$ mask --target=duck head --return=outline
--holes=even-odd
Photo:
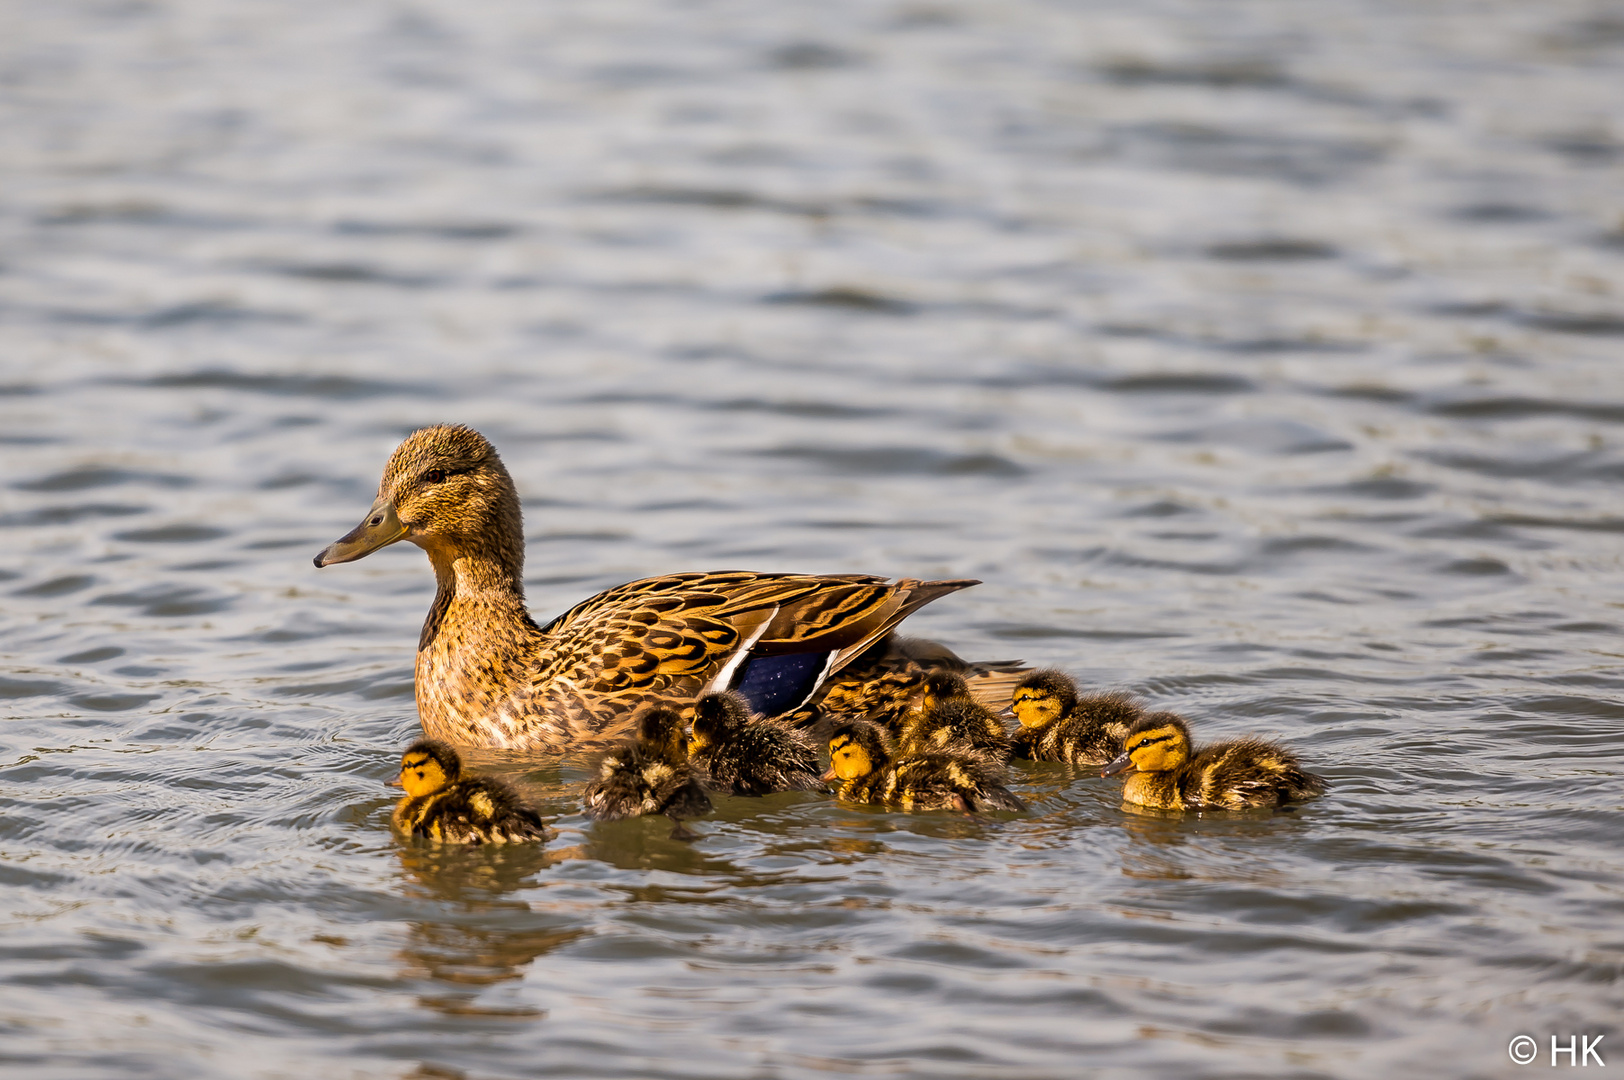
[[[883,767],[888,758],[884,735],[877,725],[864,721],[855,721],[836,728],[830,738],[831,767],[822,779],[827,781],[860,779]]]
[[[644,748],[658,757],[669,762],[682,762],[688,758],[688,747],[683,719],[677,711],[663,706],[651,706],[638,715],[637,728],[639,742]]]
[[[714,745],[725,743],[743,727],[750,715],[748,707],[740,695],[732,692],[717,692],[703,695],[696,702],[691,733],[688,744],[689,754],[697,755]]]
[[[402,753],[400,776],[390,785],[403,787],[408,797],[415,798],[438,791],[459,779],[461,767],[459,754],[448,744],[437,740],[424,739],[413,743]]]
[[[386,465],[374,503],[361,523],[314,558],[316,567],[354,561],[403,539],[425,549],[438,571],[467,556],[494,565],[515,583],[521,579],[523,556],[522,521],[516,488],[495,450],[481,434],[461,425],[438,425],[416,431],[398,446]]]
[[[1147,715],[1133,725],[1124,740],[1124,753],[1103,767],[1101,775],[1108,776],[1123,772],[1163,772],[1178,768],[1189,760],[1191,742],[1188,728],[1184,721],[1173,713],[1161,712]]]
[[[1049,669],[1035,672],[1022,680],[1012,695],[1011,711],[1024,728],[1040,728],[1052,723],[1076,704],[1077,696],[1076,686],[1071,678],[1058,670]]]

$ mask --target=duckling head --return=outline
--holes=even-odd
[[[460,777],[461,765],[459,754],[448,744],[437,740],[423,739],[413,743],[402,754],[401,769],[397,782],[405,791],[408,797],[415,798],[433,793],[457,781]]]
[[[743,727],[750,715],[748,707],[740,695],[733,692],[718,692],[702,695],[696,703],[691,733],[688,744],[688,753],[696,755],[711,747],[728,741],[732,735]]]
[[[1076,704],[1077,690],[1075,682],[1063,672],[1053,669],[1036,671],[1023,679],[1014,692],[1010,708],[1024,728],[1040,728],[1052,723]]]
[[[823,777],[824,781],[860,779],[883,767],[888,758],[884,735],[877,725],[864,721],[855,721],[836,728],[830,738],[831,768]]]
[[[494,448],[480,433],[461,425],[438,425],[415,431],[396,448],[384,470],[376,499],[363,522],[314,558],[317,567],[353,561],[400,540],[407,540],[426,550],[437,570],[450,568],[460,556],[475,556],[475,563],[493,563],[515,586],[521,581],[523,556],[522,521],[516,488]]]
[[[1133,725],[1124,740],[1124,753],[1103,768],[1101,775],[1107,776],[1122,772],[1162,772],[1178,768],[1189,760],[1191,743],[1187,724],[1173,712],[1159,712],[1146,715]]]
[[[663,706],[653,706],[646,709],[639,715],[637,725],[638,739],[641,744],[667,761],[679,762],[687,759],[688,754],[683,719],[677,711]]]
[[[947,671],[938,671],[931,674],[926,678],[918,699],[918,707],[921,711],[928,712],[944,701],[971,696],[967,681],[959,673]]]

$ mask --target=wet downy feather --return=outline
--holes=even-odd
[[[825,778],[838,781],[837,795],[846,801],[896,806],[904,810],[950,809],[971,812],[990,810],[1026,810],[1026,804],[1005,786],[1006,775],[1001,765],[982,754],[952,752],[894,755],[880,726],[864,721],[856,721],[839,726],[830,737],[831,768]]]
[[[956,673],[940,672],[927,677],[918,707],[903,718],[897,740],[897,753],[907,755],[934,753],[973,752],[1000,762],[1007,761],[1010,755],[1010,738],[1002,722],[993,711],[973,698],[966,680]]]
[[[665,815],[676,821],[709,813],[713,807],[685,753],[681,716],[675,710],[656,705],[643,711],[637,718],[637,735],[608,750],[599,765],[599,776],[583,790],[583,809],[587,815],[601,821],[648,815]]]
[[[1012,739],[1012,756],[1034,760],[1067,762],[1074,765],[1101,766],[1115,759],[1122,751],[1127,732],[1143,715],[1143,708],[1129,695],[1118,693],[1080,694],[1072,677],[1052,668],[1026,674],[1013,693],[1011,709],[1021,726]]]
[[[1269,807],[1317,797],[1327,790],[1323,778],[1303,770],[1293,752],[1277,744],[1251,737],[1215,743],[1193,752],[1187,723],[1171,711],[1147,714],[1128,732],[1124,752],[1102,770],[1102,775],[1128,774],[1123,790],[1125,802],[1167,810],[1238,809]]]
[[[761,795],[778,790],[825,790],[817,747],[809,735],[783,722],[765,716],[752,716],[746,702],[735,693],[713,693],[702,696],[696,704],[689,748],[692,762],[705,771],[710,788],[736,795]]]
[[[392,824],[403,834],[447,843],[470,844],[523,842],[547,839],[548,831],[539,815],[524,804],[508,785],[491,778],[462,776],[460,756],[448,743],[425,739],[415,742],[404,751],[398,782],[407,793],[392,813]]]

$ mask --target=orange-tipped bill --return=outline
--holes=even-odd
[[[372,505],[364,521],[325,549],[313,559],[317,569],[332,564],[354,561],[404,538],[408,530],[399,520],[392,502],[381,497]]]

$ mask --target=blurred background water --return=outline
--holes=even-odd
[[[1610,3],[898,0],[858,3],[72,0],[0,13],[0,611],[0,1071],[21,1077],[932,1077],[1509,1075],[1512,1035],[1612,1034],[1624,1005],[1619,538],[1624,531],[1624,19]],[[525,497],[531,607],[544,619],[600,588],[653,572],[722,567],[984,578],[909,622],[971,657],[1022,657],[1187,713],[1207,738],[1256,731],[1291,743],[1334,789],[1297,813],[1155,817],[1121,808],[1115,783],[1043,765],[1019,773],[1034,812],[1008,822],[866,811],[806,795],[724,800],[690,847],[656,821],[590,825],[576,811],[582,761],[485,760],[532,791],[561,829],[546,849],[431,852],[390,838],[384,780],[415,726],[410,662],[433,582],[421,553],[404,546],[318,574],[311,555],[360,519],[395,441],[430,421],[467,421],[497,442]]]

